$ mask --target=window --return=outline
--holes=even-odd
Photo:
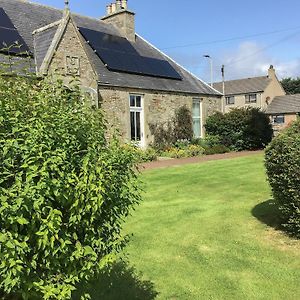
[[[194,136],[195,138],[199,138],[202,137],[202,129],[201,110],[201,99],[194,99],[193,102],[192,112],[193,124],[193,128]]]
[[[141,127],[142,121],[142,96],[138,95],[130,95],[130,127],[131,141],[137,142],[141,142],[142,136],[142,125]]]
[[[257,101],[257,94],[249,94],[245,95],[245,103],[256,103]]]
[[[283,115],[276,115],[278,116],[273,116],[272,118],[273,124],[284,124],[285,122],[285,116]]]
[[[235,97],[233,96],[229,96],[225,97],[226,101],[226,105],[234,105],[235,103]]]

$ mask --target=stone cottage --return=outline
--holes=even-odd
[[[61,75],[67,83],[76,77],[84,90],[92,96],[97,106],[102,108],[109,123],[110,127],[117,128],[126,142],[132,141],[146,148],[153,140],[152,127],[165,122],[172,118],[176,109],[185,105],[192,111],[195,138],[204,136],[204,126],[207,116],[217,110],[221,110],[221,94],[192,74],[137,34],[135,30],[135,13],[129,10],[127,6],[127,0],[117,1],[107,6],[107,15],[100,19],[96,19],[71,13],[68,5],[69,1],[65,1],[65,10],[60,10],[22,0],[0,0],[0,42],[8,44],[12,42],[10,35],[12,31],[21,48],[12,47],[9,52],[3,49],[0,54],[0,61],[14,60],[23,61],[29,64],[27,68],[41,76]],[[24,56],[24,52],[29,53],[29,58]]]

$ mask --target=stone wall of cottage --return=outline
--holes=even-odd
[[[50,63],[48,73],[54,75],[60,75],[67,85],[72,80],[77,79],[80,85],[94,96],[94,102],[98,104],[98,96],[100,105],[104,112],[108,125],[108,134],[111,135],[117,130],[121,136],[123,141],[130,142],[130,109],[129,100],[130,94],[141,95],[143,100],[144,132],[145,147],[153,142],[153,136],[150,129],[151,125],[155,125],[167,122],[173,118],[177,108],[185,105],[192,111],[193,98],[202,100],[202,109],[203,113],[202,124],[205,124],[206,117],[217,110],[221,111],[221,99],[216,97],[197,96],[189,94],[147,91],[143,91],[136,89],[108,87],[98,87],[96,74],[86,54],[84,47],[84,42],[78,33],[72,21],[70,21],[56,50]],[[68,74],[67,57],[78,59],[79,65],[79,69],[77,74]],[[204,126],[202,132],[205,133]]]
[[[77,30],[71,20],[70,20],[66,28],[62,38],[57,47],[57,48],[49,65],[48,74],[56,76],[56,75],[60,75],[66,83],[74,80],[78,80],[78,82],[86,91],[88,93],[92,96],[96,104],[97,100],[97,77],[86,53],[83,46],[84,42],[77,32]],[[74,63],[72,65],[72,58]]]
[[[106,87],[100,87],[99,91],[101,107],[103,109],[108,125],[109,130],[113,128],[112,132],[117,128],[120,135],[125,142],[130,142],[130,111],[129,98],[131,94],[136,95],[141,95],[143,100],[144,128],[145,147],[152,143],[154,138],[151,132],[151,125],[155,125],[168,122],[170,120],[174,117],[175,111],[178,108],[185,105],[192,111],[192,104],[194,99],[200,99],[202,102],[202,109],[203,113],[202,124],[205,124],[206,117],[217,111],[221,111],[221,99],[217,97],[196,96],[189,94],[145,91],[130,89],[118,89]],[[203,128],[203,132],[205,132],[204,127]]]

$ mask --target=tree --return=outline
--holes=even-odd
[[[284,89],[287,94],[299,94],[300,92],[300,77],[294,78],[289,78],[291,77],[282,79],[281,83]]]
[[[123,247],[127,239],[121,235],[122,224],[132,207],[141,200],[134,170],[134,157],[114,140],[108,143],[105,138],[105,124],[101,112],[88,105],[77,87],[68,89],[60,82],[37,81],[29,78],[13,77],[5,78],[1,75],[0,80],[0,250],[0,293],[15,299],[69,299],[78,282],[89,279],[108,263]]]

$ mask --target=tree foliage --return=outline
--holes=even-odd
[[[227,147],[230,147],[236,150],[246,150],[259,149],[263,148],[271,141],[273,133],[269,118],[257,108],[235,108],[225,114],[218,112],[207,118],[205,127],[207,134],[219,137],[221,143]]]
[[[140,198],[133,166],[134,157],[114,140],[109,144],[105,139],[104,133],[105,129],[103,117],[100,111],[94,109],[87,105],[78,88],[66,89],[61,82],[38,81],[19,77],[7,78],[0,77],[0,263],[0,289],[3,294],[17,298],[34,299],[69,299],[77,283],[92,276],[110,261],[117,252],[121,250],[127,238],[121,236],[121,229],[124,219],[129,213],[134,204],[138,203]]]
[[[297,121],[288,129],[277,136],[271,143],[266,150],[265,159],[265,163],[267,170],[268,179],[272,188],[273,195],[279,206],[281,214],[281,220],[284,227],[289,231],[299,238],[300,238],[300,121]]]
[[[300,77],[294,78],[288,77],[290,78],[286,78],[282,79],[281,83],[284,89],[287,94],[299,94],[300,92]]]

